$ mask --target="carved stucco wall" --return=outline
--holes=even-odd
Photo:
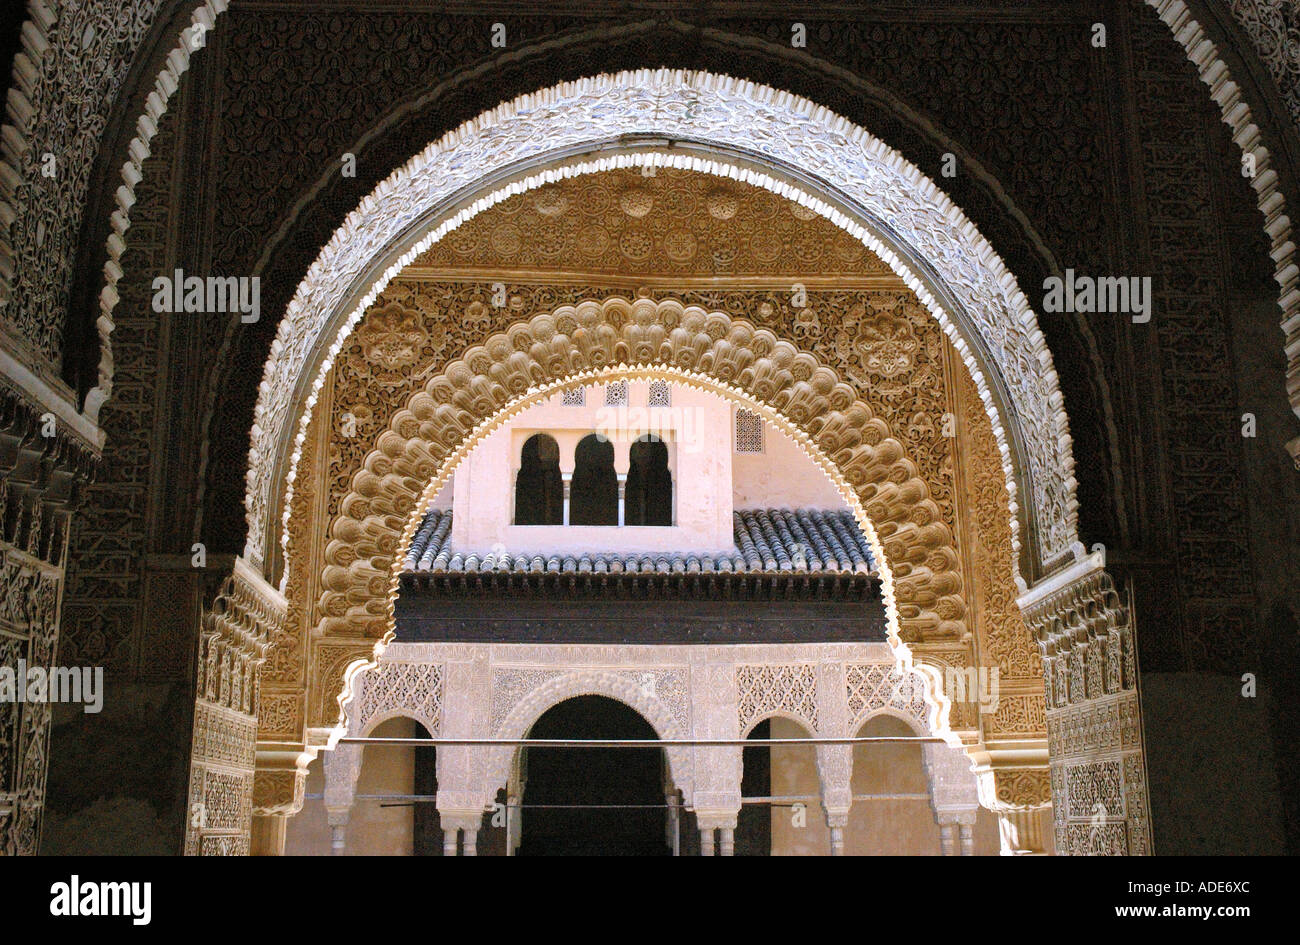
[[[23,294],[23,304],[7,313],[7,320],[48,316],[59,309],[58,297],[66,294],[66,274],[71,265],[71,244],[84,202],[86,180],[108,112],[120,96],[121,82],[155,15],[157,3],[139,2],[83,6],[33,5],[14,72],[16,86],[9,100],[3,161],[11,172],[3,177],[8,239],[0,242],[0,281],[26,283],[39,291]],[[193,29],[181,31],[136,125],[139,133],[128,145],[123,172],[124,184],[113,217],[103,305],[105,344],[101,395],[108,395],[112,369],[105,332],[111,328],[125,234],[152,137],[185,70],[196,42]],[[1297,27],[1291,7],[1248,0],[1234,0],[1230,10],[1276,83],[1294,118],[1297,113]],[[1150,0],[1201,70],[1243,146],[1249,148],[1257,136],[1250,111],[1237,101],[1230,75],[1179,0]],[[1287,252],[1289,227],[1274,180],[1266,175],[1256,187],[1277,252],[1284,310],[1291,314],[1285,273],[1294,250]],[[45,153],[48,135],[69,136],[69,141],[54,141],[53,152],[67,158],[74,172],[62,174],[42,194],[33,189],[35,159]],[[202,28],[211,27],[225,7],[225,0],[211,0],[196,7],[190,20]],[[59,317],[27,340],[56,346],[63,324]],[[52,267],[63,278],[41,279],[42,267]],[[45,120],[62,110],[68,112],[68,121]],[[54,212],[37,215],[30,211],[48,204]],[[97,415],[98,395],[89,409]]]
[[[1229,0],[1229,8],[1234,19],[1247,35],[1281,95],[1296,129],[1300,131],[1300,5],[1275,0]]]
[[[34,855],[37,851],[44,808],[52,706],[45,702],[18,703],[6,700],[0,703],[0,855]],[[33,667],[48,667],[53,663],[58,633],[59,609],[63,579],[62,569],[9,542],[6,537],[0,540],[0,640],[0,665],[16,673],[20,659]],[[66,531],[66,520],[59,528]]]
[[[250,835],[254,806],[255,753],[261,664],[274,636],[284,627],[286,601],[242,560],[234,560],[213,601],[203,614],[195,689],[196,694],[184,848],[186,855],[247,855],[250,851]]]
[[[0,201],[7,212],[0,215],[0,302],[5,326],[56,374],[60,366],[69,289],[83,209],[99,145],[134,55],[151,26],[158,5],[156,0],[110,0],[100,3],[34,3],[29,6],[31,18],[24,28],[23,48],[14,64],[16,92],[8,98],[3,155],[6,174],[0,174]],[[55,155],[55,176],[41,174],[45,154]]]
[[[1045,671],[1055,842],[1058,852],[1075,855],[1145,855],[1152,851],[1152,839],[1140,709],[1137,690],[1137,658],[1131,616],[1097,554],[1021,600],[1026,619],[1036,636]]]
[[[7,239],[0,241],[0,285],[19,284],[22,304],[6,313],[8,323],[25,322],[17,330],[57,365],[67,284],[88,176],[109,111],[120,98],[122,81],[154,18],[157,3],[141,2],[63,8],[55,4],[34,4],[23,32],[22,49],[14,65],[15,88],[9,99],[3,160],[10,173],[4,176]],[[101,387],[88,404],[88,412],[97,417],[99,403],[111,390],[112,359],[108,347],[130,211],[152,137],[189,62],[189,55],[201,42],[193,27],[180,31],[147,100],[146,112],[136,121],[137,135],[128,145],[120,195],[113,216],[101,308],[104,357],[101,366]],[[1298,30],[1293,9],[1283,5],[1234,0],[1230,11],[1280,91],[1293,118],[1300,112],[1296,89]],[[1243,147],[1262,155],[1250,110],[1238,103],[1233,82],[1213,46],[1179,0],[1150,0],[1201,70]],[[1294,321],[1294,275],[1286,276],[1295,250],[1287,251],[1289,228],[1275,181],[1266,174],[1256,186],[1278,259],[1278,274],[1288,321]],[[73,170],[60,175],[44,191],[33,189],[35,161],[48,150],[65,158]],[[225,0],[208,0],[195,8],[189,20],[204,35],[225,8]],[[48,204],[54,212],[36,215],[29,211]],[[61,111],[69,112],[65,121],[48,120]],[[33,319],[49,321],[33,334]]]
[[[843,275],[873,277],[902,286],[890,268],[859,241],[811,209],[755,185],[674,168],[628,168],[564,179],[509,198],[467,221],[418,256],[404,272],[409,276],[425,270],[459,269],[487,273],[548,270],[629,276],[637,273],[660,278],[788,277]]]

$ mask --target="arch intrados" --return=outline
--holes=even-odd
[[[566,391],[614,380],[638,381],[664,379],[676,384],[715,395],[735,405],[751,410],[773,425],[811,459],[830,481],[853,514],[868,541],[881,581],[890,641],[905,648],[900,636],[892,572],[881,540],[857,493],[832,460],[827,457],[811,436],[777,410],[756,400],[742,390],[705,374],[668,365],[639,367],[619,365],[573,375],[538,386],[511,401],[471,430],[442,462],[438,471],[424,488],[407,520],[394,560],[388,610],[390,633],[384,644],[391,641],[395,626],[394,605],[405,552],[409,548],[430,504],[451,480],[457,469],[487,436],[530,408]]]
[[[383,711],[368,719],[361,720],[357,734],[361,737],[369,737],[380,726],[395,719],[400,719],[412,722],[421,726],[432,738],[436,738],[438,734],[438,726],[434,725],[427,719],[413,713],[408,709],[393,709]],[[437,747],[432,744],[428,747]]]
[[[801,738],[810,740],[816,737],[817,731],[810,721],[798,715],[780,710],[773,710],[760,715],[747,724],[740,734],[741,739],[748,739],[756,727],[765,721],[770,721],[774,719],[779,719],[797,725],[803,733]]]
[[[854,516],[869,543],[882,587],[882,602],[886,616],[887,638],[898,674],[920,676],[927,716],[935,720],[934,732],[958,748],[961,742],[948,725],[950,702],[943,691],[937,668],[915,661],[910,648],[901,638],[894,577],[883,544],[857,492],[811,437],[781,412],[752,398],[744,391],[718,379],[672,365],[638,366],[618,365],[571,375],[530,389],[479,422],[446,455],[412,507],[394,553],[387,604],[387,634],[374,644],[371,659],[356,659],[345,668],[341,689],[335,700],[339,707],[338,721],[323,747],[331,748],[344,733],[356,673],[371,671],[395,636],[395,606],[405,550],[409,548],[427,507],[449,482],[459,466],[486,437],[529,408],[567,390],[615,380],[639,381],[660,379],[712,394],[756,413],[793,442],[826,475]],[[611,695],[605,691],[578,694]]]
[[[588,697],[602,698],[615,703],[634,714],[649,726],[657,739],[665,738],[649,719],[639,710],[621,698],[610,696],[602,692],[591,692],[589,693],[576,693],[565,696],[540,712],[533,721],[528,724],[523,740],[534,740],[533,730],[546,714],[568,702],[581,698]],[[658,747],[649,743],[648,748]],[[531,746],[518,746],[522,748]]]
[[[851,729],[854,737],[864,737],[863,732],[870,723],[881,717],[887,717],[903,724],[916,736],[927,736],[932,733],[916,719],[895,709],[886,706],[871,710],[856,719]]]
[[[992,355],[972,353],[975,331],[963,331],[963,318],[954,324],[947,313],[963,311],[930,262],[916,255],[889,227],[852,208],[847,199],[828,194],[822,184],[816,197],[797,184],[773,175],[771,165],[749,166],[750,160],[733,154],[733,163],[664,151],[650,147],[595,160],[575,159],[516,174],[512,179],[472,202],[465,200],[442,211],[428,212],[378,258],[371,261],[357,287],[333,314],[330,325],[321,334],[335,337],[327,350],[322,344],[309,353],[305,369],[298,373],[301,409],[298,428],[288,449],[277,450],[272,468],[285,470],[284,511],[292,501],[301,451],[323,383],[339,352],[378,296],[413,260],[461,226],[509,198],[564,179],[623,168],[652,166],[687,170],[753,185],[808,207],[862,243],[891,267],[938,323],[972,376],[998,444],[1011,511],[1011,538],[1017,576],[1035,574],[1039,568],[1025,558],[1020,517],[1035,518],[1036,510],[1018,499],[1029,461],[1019,438],[1008,434],[1002,416],[1009,411],[1011,396],[995,372],[984,372]],[[1067,458],[1070,532],[1074,532],[1075,515],[1073,465],[1068,428],[1061,422]],[[287,558],[289,522],[286,510],[283,514],[279,550]],[[626,137],[602,144],[601,148],[626,148]],[[250,519],[248,556],[253,555],[254,527]],[[1058,389],[1054,403],[1064,403]],[[250,450],[250,482],[254,474]],[[710,144],[716,152],[728,151]],[[1047,349],[1040,333],[1037,340]]]
[[[600,696],[620,703],[637,714],[650,726],[660,741],[680,740],[685,737],[669,708],[656,697],[644,694],[629,680],[610,671],[582,670],[566,673],[539,685],[524,695],[513,707],[492,735],[497,738],[525,742],[538,720],[547,712],[570,699],[585,696]],[[484,783],[492,785],[494,791],[507,786],[524,745],[490,749]],[[689,796],[691,783],[688,751],[681,747],[663,746],[671,780]]]

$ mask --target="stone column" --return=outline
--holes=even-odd
[[[462,856],[477,856],[476,848],[478,832],[482,823],[483,811],[443,808],[440,802],[439,809],[440,820],[444,834],[444,856],[456,856],[456,839],[459,832],[462,836]]]
[[[723,827],[718,830],[719,844],[719,855],[724,856],[734,856],[734,828],[730,827]]]
[[[1023,593],[1019,601],[1026,623],[1037,640],[1043,667],[1056,852],[1063,854],[1146,855],[1151,849],[1146,776],[1138,697],[1136,644],[1130,609],[1122,600],[1104,566],[1103,552],[1087,555]],[[1004,817],[1004,837],[1030,838],[1035,834],[1027,818]]]
[[[437,807],[444,836],[444,855],[456,855],[456,836],[461,831],[462,856],[476,855],[477,839],[484,813],[494,808],[498,791],[503,788],[511,795],[511,783],[519,774],[511,766],[516,749],[459,745],[442,745],[437,750]],[[444,667],[443,699],[439,735],[451,738],[490,738],[492,673],[486,648],[475,648],[470,659],[449,660]],[[520,778],[517,796],[522,796],[524,781]]]
[[[980,805],[978,785],[970,759],[962,749],[930,741],[923,746],[923,764],[927,777],[935,819],[940,827],[942,852],[944,856],[961,855],[973,855],[973,831]]]
[[[672,851],[675,857],[680,854],[680,836],[681,808],[680,799],[675,789],[665,794],[667,809],[665,842]]]
[[[323,753],[323,764],[325,780],[324,802],[331,831],[331,855],[343,855],[345,847],[345,836],[355,798],[356,785],[358,781],[364,748],[361,744],[339,744],[334,750]]]
[[[677,783],[682,787],[687,806],[695,812],[701,838],[701,855],[714,855],[715,832],[724,828],[731,832],[724,855],[734,853],[734,834],[741,805],[742,748],[738,746],[698,746],[689,749],[689,764],[678,754],[674,763],[674,776],[680,776],[679,769],[689,767],[689,779]],[[692,654],[690,690],[692,703],[691,736],[697,739],[739,739],[739,719],[737,707],[735,665],[728,656],[711,647]]]
[[[851,779],[854,748],[850,745],[817,745],[816,754],[823,810],[830,833],[831,856],[844,856],[844,831],[847,825],[852,801]]]
[[[816,755],[823,809],[830,836],[830,852],[832,856],[842,856],[845,852],[845,830],[847,826],[852,802],[853,745],[817,745]],[[851,736],[844,662],[825,660],[818,664],[817,700],[820,734]]]
[[[259,669],[274,636],[285,623],[287,606],[284,597],[242,558],[234,558],[210,606],[203,612],[198,662],[185,855],[248,855],[251,851]]]
[[[715,832],[713,828],[700,828],[700,856],[713,857],[715,850]]]

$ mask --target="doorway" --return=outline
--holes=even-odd
[[[524,748],[521,763],[523,788],[520,855],[666,855],[670,853],[664,791],[664,754],[662,748]],[[601,696],[580,696],[561,702],[544,713],[531,728],[529,739],[657,739],[656,731],[640,714],[619,701]]]

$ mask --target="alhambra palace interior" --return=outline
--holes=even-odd
[[[1112,855],[1300,853],[1300,473],[1300,6],[1276,0],[898,0],[882,4],[352,0],[31,0],[4,12],[2,59],[11,64],[0,161],[0,667],[102,667],[102,712],[73,701],[0,699],[0,850],[7,854],[392,855]],[[1052,279],[1099,280],[1094,304],[1047,305]],[[197,276],[193,302],[164,303]]]

